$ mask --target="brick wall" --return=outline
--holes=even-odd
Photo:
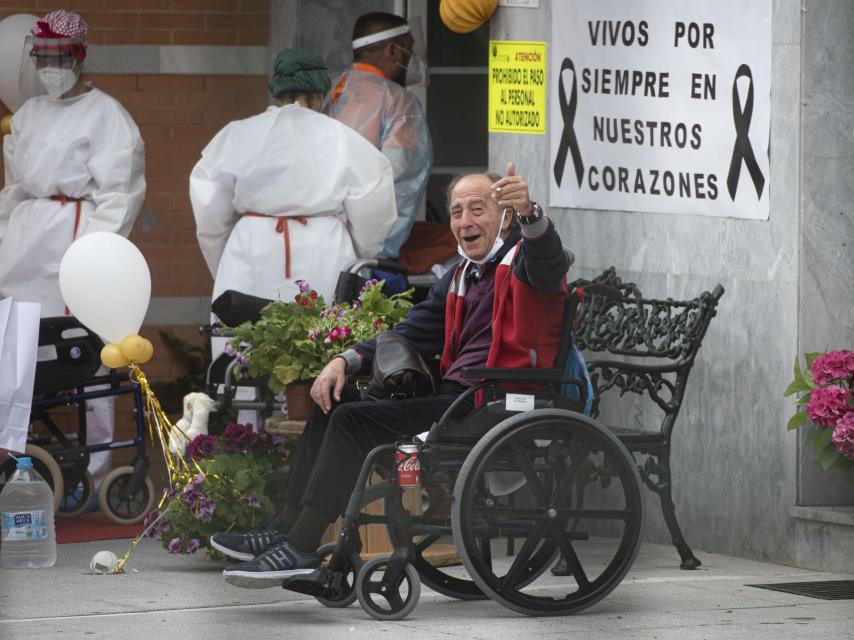
[[[204,146],[228,122],[261,112],[269,103],[265,76],[138,74],[90,74],[91,83],[120,100],[137,123],[146,146],[147,196],[130,238],[142,250],[151,269],[153,296],[210,296],[212,280],[198,248],[188,192],[188,177]],[[60,7],[79,12],[89,22],[91,44],[122,44],[266,46],[269,40],[269,0],[70,0],[60,3],[37,0],[6,0],[0,8],[0,18],[17,13],[41,15]],[[155,358],[143,368],[152,381],[167,380],[185,373],[185,367],[164,345],[157,331],[164,328],[193,343],[202,343],[195,327],[145,326],[141,332],[155,343]],[[128,437],[135,430],[130,398],[119,398],[116,439]],[[129,453],[116,455],[120,461]]]
[[[63,2],[48,0],[4,0],[0,10],[0,19],[10,14],[25,13],[40,16],[53,10],[62,8],[77,12],[84,16],[90,26],[89,40],[93,44],[207,45],[237,45],[266,46],[269,41],[269,14],[270,0],[70,0]]]

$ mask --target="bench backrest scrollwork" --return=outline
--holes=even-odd
[[[585,354],[596,395],[592,415],[598,415],[602,394],[615,389],[622,395],[626,393],[646,394],[665,412],[660,430],[668,436],[680,408],[688,376],[711,320],[716,314],[716,306],[724,291],[721,285],[691,300],[679,301],[671,299],[645,299],[635,283],[623,283],[612,266],[592,281],[579,280],[570,285],[584,288],[586,292],[580,311],[580,323],[576,332],[576,344]]]

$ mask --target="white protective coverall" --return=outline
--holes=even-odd
[[[0,298],[8,297],[41,304],[42,317],[60,316],[66,312],[57,279],[63,254],[76,237],[95,231],[108,231],[127,236],[142,205],[145,193],[144,148],[137,126],[122,105],[112,97],[96,88],[75,97],[57,100],[44,95],[31,98],[16,112],[12,120],[12,132],[3,139],[5,186],[0,194]],[[91,444],[112,441],[114,427],[114,397],[88,401],[87,442]],[[98,485],[110,465],[108,452],[93,454],[89,469]],[[80,200],[80,220],[76,221],[76,203],[73,199],[64,203],[56,198],[61,196]]]
[[[355,63],[352,70],[342,76],[324,103],[323,112],[359,132],[388,158],[392,166],[397,207],[397,218],[390,234],[380,251],[382,255],[396,258],[410,233],[425,193],[432,165],[432,146],[426,119],[417,97],[410,91],[383,77],[378,68],[362,63]]]
[[[231,123],[221,130],[204,150],[190,177],[190,192],[200,247],[214,279],[213,300],[229,288],[260,297],[291,302],[299,290],[295,280],[305,280],[330,304],[341,268],[356,257],[374,257],[394,224],[395,210],[392,172],[387,160],[360,135],[332,119],[294,103],[283,107],[272,106],[259,115]],[[285,230],[290,250],[290,278],[285,278]]]

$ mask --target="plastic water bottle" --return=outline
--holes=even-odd
[[[56,543],[54,521],[54,506],[52,490],[45,480],[33,469],[31,457],[20,457],[17,463],[17,468],[0,493],[0,558],[0,565],[5,568],[41,568],[54,566],[56,560]]]

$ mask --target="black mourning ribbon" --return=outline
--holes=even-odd
[[[573,63],[569,58],[565,58],[562,64],[559,77],[559,98],[561,115],[563,122],[563,130],[554,165],[554,174],[557,185],[560,187],[562,180],[568,152],[572,154],[572,159],[579,187],[583,182],[584,168],[579,149],[577,138],[573,127],[577,104],[577,84],[575,70]],[[573,71],[573,77],[570,98],[568,102],[564,85],[563,72],[568,69]]]
[[[748,65],[742,64],[738,69],[733,83],[732,98],[734,125],[736,132],[736,138],[727,179],[727,185],[730,196],[734,200],[737,189],[743,159],[755,187],[757,195],[760,200],[764,187],[765,179],[758,164],[748,136],[748,132],[752,116],[754,92],[752,74]],[[740,77],[746,77],[750,80],[747,96],[743,112],[741,109],[737,82]]]

